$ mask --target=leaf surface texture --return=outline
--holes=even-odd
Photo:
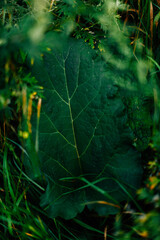
[[[118,94],[118,88],[114,83],[116,75],[96,54],[96,53],[80,41],[69,40],[62,47],[54,49],[50,52],[44,54],[43,61],[36,61],[33,67],[33,74],[39,82],[44,88],[44,96],[40,120],[39,133],[39,147],[40,167],[42,172],[46,177],[48,183],[46,191],[41,198],[41,204],[48,212],[51,217],[61,216],[66,219],[70,219],[74,217],[83,210],[87,202],[90,209],[94,208],[100,215],[104,215],[118,211],[114,207],[96,203],[95,201],[107,201],[115,204],[127,198],[126,194],[122,189],[120,183],[124,186],[127,191],[133,191],[139,184],[141,178],[142,170],[140,164],[140,155],[132,145],[132,133],[127,124],[127,118],[124,105]],[[82,176],[89,182],[94,184],[88,184],[81,180]],[[93,205],[88,203],[94,201]]]

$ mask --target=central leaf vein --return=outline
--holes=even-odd
[[[81,170],[80,156],[79,153],[76,139],[74,126],[73,121],[72,111],[71,107],[71,103],[69,93],[67,81],[66,71],[64,67],[64,74],[66,89],[68,101],[69,110],[70,114],[72,129],[74,141],[76,151],[77,157],[79,164]],[[65,65],[67,58],[64,60],[64,65]]]

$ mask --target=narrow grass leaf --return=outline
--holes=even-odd
[[[81,226],[91,231],[104,235],[104,232],[97,229],[79,220],[75,218],[75,219],[72,220]],[[116,238],[110,235],[108,235],[110,238],[115,239],[116,239]]]
[[[4,177],[4,181],[7,177],[7,182],[8,188],[12,198],[13,202],[15,201],[15,197],[14,192],[11,185],[10,176],[8,175],[10,175],[8,167],[7,158],[7,148],[6,146],[4,152],[3,165],[3,169],[4,173],[3,171]]]
[[[160,66],[152,57],[148,56],[146,57],[151,60],[158,69],[160,72]]]

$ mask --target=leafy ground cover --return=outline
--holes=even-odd
[[[160,156],[159,123],[159,68],[159,1],[73,1],[69,0],[61,1],[9,1],[5,0],[0,2],[0,73],[1,77],[0,86],[0,208],[0,239],[80,239],[114,239],[118,240],[147,239],[160,240],[160,235],[160,211],[160,167],[159,160]]]

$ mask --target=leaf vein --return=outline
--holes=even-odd
[[[75,145],[74,145],[68,141],[66,137],[59,131],[53,123],[48,115],[44,112],[43,113],[47,118],[51,124],[59,134],[68,144],[75,148]]]

